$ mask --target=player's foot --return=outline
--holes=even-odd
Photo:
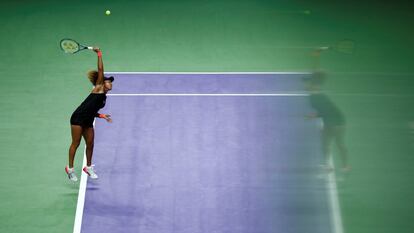
[[[83,171],[92,179],[98,179],[98,177],[94,170],[94,165],[90,166],[91,167],[85,166],[83,169]]]
[[[65,168],[66,174],[67,172],[68,177],[71,181],[76,182],[78,181],[78,179],[74,171],[74,168],[69,168],[67,165]]]

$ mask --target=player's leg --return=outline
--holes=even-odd
[[[94,128],[92,127],[88,128],[85,128],[82,135],[85,141],[86,146],[86,150],[87,166],[91,166],[92,162],[93,151],[94,143]]]
[[[344,171],[348,171],[350,168],[348,162],[348,151],[345,142],[345,126],[338,126],[336,127],[335,128],[335,142],[337,146],[342,163],[342,168]]]
[[[69,168],[73,168],[74,160],[77,148],[78,148],[81,140],[83,130],[81,126],[77,125],[71,125],[71,129],[72,141],[69,150]]]
[[[324,168],[329,171],[333,170],[333,167],[330,166],[329,161],[330,156],[331,152],[331,147],[332,141],[334,137],[333,136],[332,127],[328,126],[324,126],[323,130],[322,131],[322,146],[324,158]]]
[[[94,145],[94,128],[92,127],[88,127],[90,128],[85,128],[83,132],[83,136],[85,141],[86,146],[86,150],[87,166],[83,168],[83,171],[87,173],[90,177],[94,179],[98,178],[92,166],[92,160]]]
[[[69,148],[69,164],[70,165],[66,166],[65,170],[68,175],[68,178],[73,181],[77,181],[77,178],[74,172],[74,167],[73,169],[75,155],[80,143],[82,135],[83,129],[81,126],[77,125],[71,125],[71,132],[72,140],[71,144]]]

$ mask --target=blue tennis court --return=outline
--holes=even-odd
[[[112,115],[114,122],[110,124],[97,119],[95,127],[96,131],[94,161],[100,178],[96,181],[82,179],[74,232],[91,233],[105,232],[180,233],[297,233],[341,233],[340,206],[337,202],[335,180],[321,177],[317,168],[322,160],[318,121],[304,119],[305,114],[312,112],[301,80],[309,74],[303,73],[109,73],[115,76],[114,89],[108,96],[106,107],[101,111]]]

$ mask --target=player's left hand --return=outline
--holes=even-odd
[[[107,122],[112,123],[111,115],[108,114],[104,114],[105,117],[104,118]]]

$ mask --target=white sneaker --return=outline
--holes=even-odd
[[[66,174],[67,172],[68,177],[71,181],[76,182],[78,181],[78,179],[74,171],[74,168],[69,168],[67,165],[65,168]]]
[[[92,179],[98,179],[98,177],[94,170],[94,165],[90,166],[91,167],[85,166],[83,169],[83,171]]]

